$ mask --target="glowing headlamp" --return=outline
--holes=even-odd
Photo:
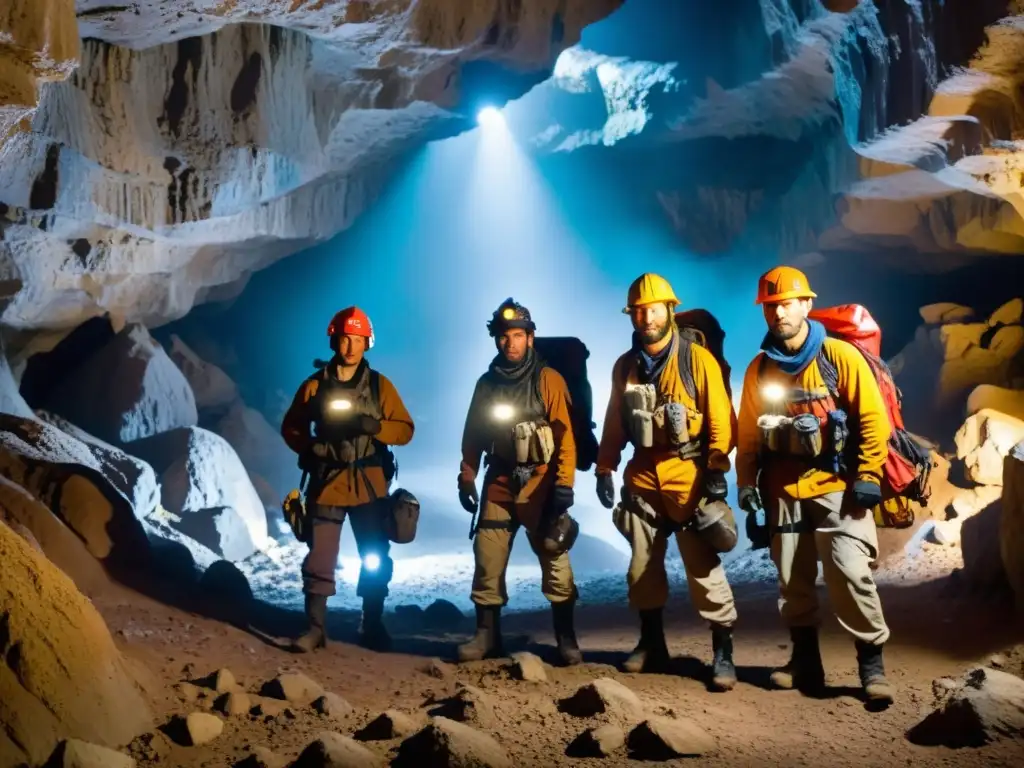
[[[381,564],[380,556],[374,553],[369,553],[363,557],[363,566],[367,571],[376,572],[379,568]]]
[[[785,400],[787,392],[784,386],[778,383],[768,383],[762,386],[761,393],[762,399],[766,402],[772,404],[778,404]]]
[[[352,408],[352,404],[349,400],[342,398],[337,398],[332,400],[328,404],[329,410],[336,412],[347,411]]]
[[[507,404],[495,404],[492,410],[492,417],[498,421],[508,421],[514,416],[514,410],[512,406]]]
[[[506,320],[511,320],[515,318],[516,314],[515,310],[510,307],[506,307],[502,313],[502,317]]]

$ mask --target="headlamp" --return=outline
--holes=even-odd
[[[331,411],[337,412],[350,410],[352,408],[352,404],[349,400],[342,398],[336,398],[329,401],[328,406]]]
[[[369,553],[363,557],[363,566],[367,571],[374,572],[379,569],[381,562],[379,555],[375,553]]]
[[[498,421],[508,421],[514,416],[514,410],[511,405],[505,404],[495,404],[492,410],[492,417]]]
[[[507,320],[511,320],[515,318],[516,313],[513,307],[508,307],[503,310],[502,315],[503,319]]]
[[[772,382],[762,385],[761,393],[762,399],[766,402],[772,404],[780,404],[786,397],[786,388],[781,384]]]

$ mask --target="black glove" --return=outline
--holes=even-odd
[[[718,471],[710,471],[705,473],[705,495],[709,501],[718,501],[723,500],[727,497],[728,491],[728,486],[724,472]]]
[[[756,488],[750,486],[740,487],[738,494],[738,506],[749,514],[753,514],[763,509],[761,501]]]
[[[882,499],[882,495],[880,487],[876,482],[868,480],[859,480],[854,483],[853,492],[855,503],[860,507],[864,509],[871,509],[881,503]]]
[[[459,482],[459,500],[464,509],[471,514],[476,512],[479,502],[479,498],[477,494],[476,488],[474,483]]]
[[[557,513],[561,514],[574,505],[574,492],[573,488],[564,486],[556,485],[552,491],[551,500],[552,507]]]
[[[361,414],[354,420],[353,429],[354,434],[362,435],[375,436],[380,432],[382,424],[380,420],[368,414]]]
[[[612,509],[615,502],[615,486],[614,479],[611,474],[601,474],[597,476],[597,484],[596,488],[598,497],[602,505],[608,509]]]
[[[752,550],[756,550],[768,548],[770,544],[770,537],[768,526],[759,524],[757,520],[757,511],[747,511],[745,526],[746,534],[750,540]]]

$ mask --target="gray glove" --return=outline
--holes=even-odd
[[[602,474],[597,476],[597,484],[596,488],[598,497],[601,503],[605,508],[610,509],[614,508],[615,498],[615,483],[612,474]]]

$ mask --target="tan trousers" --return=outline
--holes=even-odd
[[[856,639],[873,644],[884,644],[890,633],[884,619],[881,603],[870,567],[877,556],[877,533],[873,513],[844,505],[844,492],[835,492],[811,499],[798,500],[786,495],[766,502],[771,513],[771,556],[778,570],[780,591],[779,608],[784,622],[791,627],[818,625],[820,621],[815,586],[819,556],[822,563],[824,579],[834,611],[841,625]]]
[[[520,526],[511,513],[513,502],[503,503],[485,501],[474,543],[475,569],[471,597],[474,604],[481,606],[505,606],[508,602],[506,572],[515,536]],[[527,537],[540,562],[542,581],[542,593],[553,604],[576,598],[576,589],[568,552],[552,558],[535,545],[534,535],[527,530]]]
[[[634,610],[662,609],[667,603],[669,591],[665,562],[669,537],[633,513],[625,511],[616,525],[630,543],[632,554],[627,576],[629,603]],[[733,594],[718,554],[695,533],[681,530],[675,536],[687,576],[690,598],[699,615],[710,623],[728,627],[735,623],[737,615]]]

